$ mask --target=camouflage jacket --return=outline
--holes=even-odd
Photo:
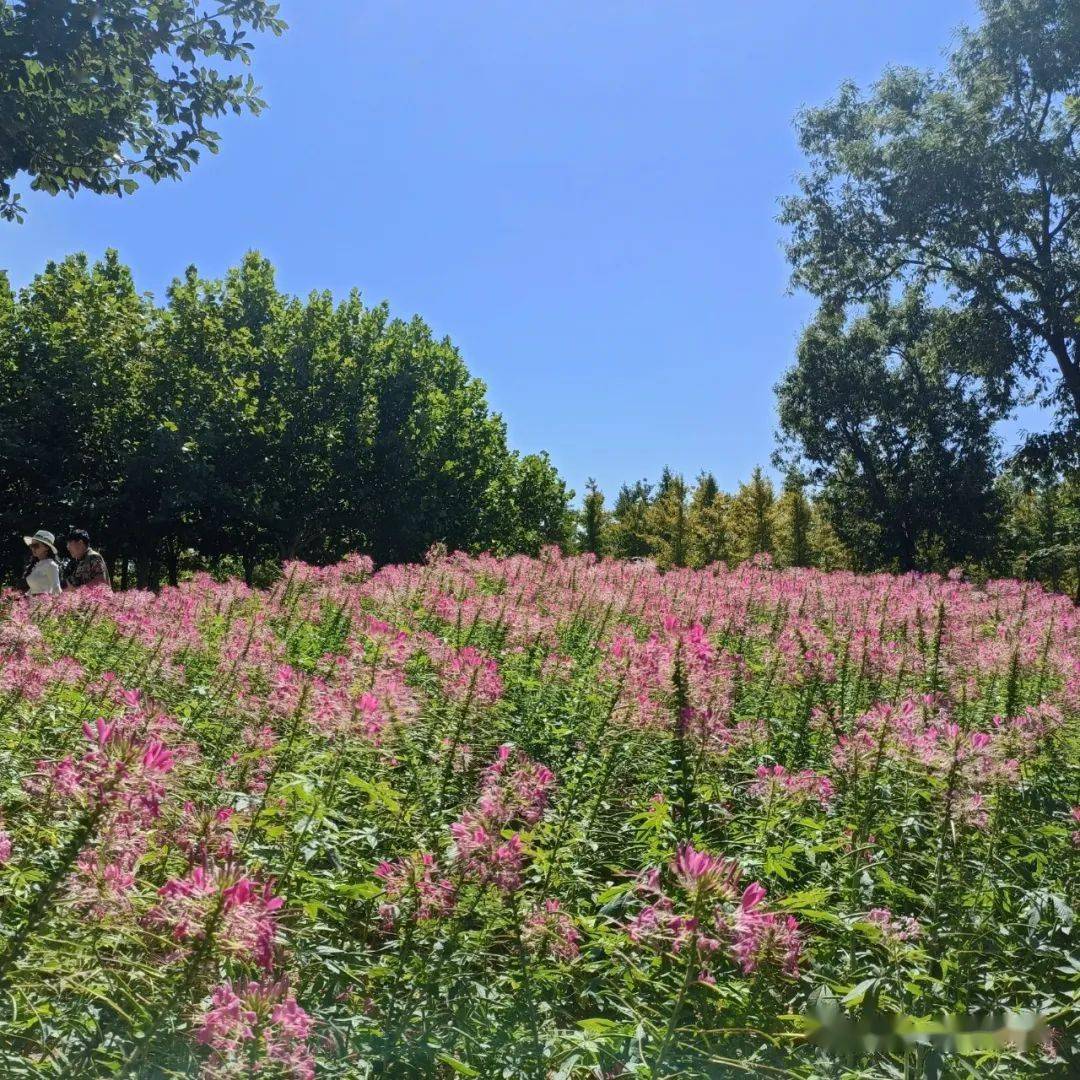
[[[107,567],[102,556],[92,549],[88,549],[85,555],[80,560],[70,560],[65,570],[64,577],[64,586],[70,588],[76,588],[88,585],[103,584],[107,587],[111,587]]]

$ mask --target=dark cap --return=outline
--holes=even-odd
[[[90,534],[84,529],[72,529],[66,534],[65,541],[81,541],[89,545],[90,541]]]

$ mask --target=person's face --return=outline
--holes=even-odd
[[[76,539],[66,541],[66,546],[69,553],[74,559],[80,559],[86,554],[87,548],[85,541]]]
[[[39,541],[33,541],[30,546],[31,554],[37,559],[42,559],[51,554],[50,549],[44,544]]]

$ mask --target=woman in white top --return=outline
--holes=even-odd
[[[61,591],[59,568],[54,535],[46,530],[39,530],[32,536],[24,536],[24,542],[30,547],[32,558],[26,569],[24,576],[28,592],[32,595],[59,595]]]

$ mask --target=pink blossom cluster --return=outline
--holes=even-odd
[[[912,941],[920,937],[922,933],[922,928],[918,920],[910,916],[896,916],[887,908],[873,908],[866,914],[866,921],[874,925],[881,932],[883,939],[891,943],[903,943]]]
[[[823,808],[831,803],[835,794],[834,786],[829,778],[807,768],[797,773],[789,773],[784,766],[777,764],[770,766],[759,766],[756,771],[756,778],[749,788],[751,794],[765,802],[784,801],[796,805],[810,801],[819,803]]]
[[[444,670],[442,683],[444,692],[451,700],[483,706],[491,705],[503,696],[504,687],[497,662],[471,646],[466,646],[451,657]]]
[[[400,919],[404,910],[409,910],[417,920],[424,921],[448,914],[454,907],[456,896],[455,887],[449,879],[440,875],[434,855],[429,852],[418,852],[395,860],[379,862],[374,875],[383,881],[385,901],[379,908],[385,930],[391,930]]]
[[[633,943],[680,955],[691,948],[698,981],[713,982],[716,960],[726,955],[745,975],[770,966],[790,976],[797,976],[804,947],[804,935],[796,919],[764,908],[765,888],[753,881],[738,894],[739,868],[732,862],[683,844],[667,869],[683,896],[664,890],[658,870],[649,871],[638,880],[637,892],[652,898],[626,925],[625,930]]]
[[[831,754],[834,767],[847,775],[850,782],[891,765],[914,766],[937,778],[957,820],[982,829],[988,824],[991,798],[997,791],[1016,782],[1020,768],[1017,749],[1025,756],[1033,752],[1034,744],[1053,728],[1052,715],[1042,710],[1028,710],[1014,721],[996,718],[992,731],[967,731],[952,719],[946,703],[932,696],[905,699],[899,706],[877,704],[859,719],[850,733],[840,736]]]
[[[556,960],[567,961],[573,960],[579,955],[581,936],[572,919],[562,908],[558,899],[550,898],[535,908],[526,916],[522,929],[522,943],[534,953],[545,954]]]
[[[492,822],[509,823],[517,820],[533,826],[540,820],[554,787],[555,777],[546,767],[530,758],[517,748],[504,743],[497,751],[494,759],[484,772],[478,806],[481,815]]]
[[[284,981],[260,982],[251,981],[235,985],[227,981],[213,990],[209,1007],[202,1014],[195,1039],[212,1052],[202,1075],[214,1080],[267,1074],[292,1080],[314,1080],[315,1064],[309,1045],[313,1025],[310,1016],[297,1002]]]
[[[492,886],[504,893],[514,892],[520,887],[525,858],[525,851],[519,833],[510,829],[516,824],[535,825],[540,819],[553,789],[555,778],[547,768],[514,747],[503,745],[499,749],[494,760],[484,772],[481,789],[476,806],[466,810],[451,826],[455,858],[461,865],[466,876],[479,883]]]
[[[36,774],[24,781],[25,790],[36,796],[57,799],[100,811],[108,805],[119,806],[148,820],[158,817],[165,792],[165,778],[174,770],[175,760],[172,751],[154,737],[143,740],[122,734],[120,725],[100,719],[93,724],[83,724],[83,731],[91,747],[77,758],[68,756],[57,762],[39,761]]]
[[[282,899],[274,895],[271,882],[260,883],[248,876],[229,869],[208,868],[196,864],[183,878],[172,878],[159,889],[160,902],[148,913],[147,923],[181,946],[204,940],[210,934],[216,948],[241,960],[253,961],[268,971],[272,967],[277,929],[277,913],[283,905]]]
[[[608,647],[601,666],[601,677],[620,688],[618,715],[623,721],[639,727],[671,728],[675,721],[673,690],[676,664],[681,665],[688,696],[688,706],[702,735],[716,739],[717,729],[722,736],[730,710],[732,689],[743,667],[742,657],[717,649],[704,627],[698,620],[684,626],[674,615],[662,617],[660,627],[640,641],[630,627],[617,630]],[[719,749],[727,749],[721,738]]]

